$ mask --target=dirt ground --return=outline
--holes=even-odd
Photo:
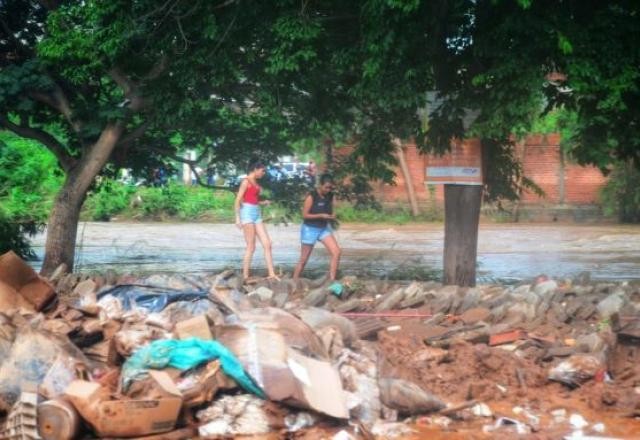
[[[384,331],[379,334],[379,348],[386,361],[385,374],[403,378],[419,384],[425,389],[454,403],[474,399],[487,404],[495,417],[510,417],[529,422],[539,430],[531,434],[530,438],[561,438],[572,431],[567,419],[572,414],[579,414],[592,424],[603,423],[606,428],[606,436],[623,438],[640,438],[640,420],[632,416],[640,410],[640,396],[633,382],[618,380],[611,384],[595,381],[590,381],[575,389],[547,380],[549,363],[535,363],[536,348],[531,348],[530,357],[519,358],[509,351],[499,347],[459,342],[449,346],[447,351],[426,346],[421,339],[422,324],[416,321],[412,323],[401,323],[402,329],[394,332]],[[423,438],[425,429],[430,435],[439,434],[460,434],[461,438],[511,438],[508,433],[501,437],[501,433],[482,434],[482,427],[489,423],[484,418],[470,417],[466,421],[464,415],[438,430],[417,420],[417,427],[422,433],[414,438]],[[552,411],[566,410],[566,420],[555,422]],[[626,361],[623,349],[619,349],[615,357],[620,365]],[[617,376],[618,371],[614,369],[612,375]]]

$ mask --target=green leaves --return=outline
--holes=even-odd
[[[307,63],[318,57],[317,49],[313,43],[322,32],[322,28],[319,23],[305,16],[299,15],[293,16],[286,16],[278,18],[272,26],[272,32],[275,39],[275,46],[269,56],[268,61],[267,72],[271,74],[277,74],[283,71],[298,71]]]
[[[410,12],[415,11],[419,6],[422,0],[386,0],[386,4],[393,9],[398,9],[404,12]]]
[[[522,9],[526,9],[530,8],[533,0],[517,0],[517,2],[520,6]]]
[[[95,141],[108,120],[126,120],[128,132],[145,123],[145,135],[113,153],[119,166],[149,167],[188,147],[224,165],[241,164],[251,155],[270,159],[309,139],[317,146],[327,139],[358,142],[347,168],[362,175],[391,180],[390,166],[394,165],[392,138],[414,139],[424,151],[446,151],[452,136],[477,136],[492,144],[501,165],[493,169],[506,185],[520,175],[507,140],[533,130],[543,114],[555,108],[572,114],[563,128],[563,145],[582,163],[594,163],[604,168],[616,158],[638,157],[640,149],[639,112],[640,25],[637,5],[625,1],[547,2],[528,0],[383,0],[298,2],[290,0],[227,3],[138,0],[69,1],[50,13],[31,1],[26,9],[16,0],[5,0],[0,8],[13,30],[24,29],[27,48],[19,50],[9,44],[9,36],[0,40],[4,63],[0,72],[0,111],[42,127],[60,126],[70,149],[79,153]],[[439,91],[443,106],[430,110],[425,134],[417,109],[424,108],[427,91]],[[129,104],[133,94],[147,103],[143,112],[132,119]],[[69,107],[64,115],[58,102],[51,102],[54,92],[63,91]],[[116,82],[110,72],[117,66],[132,87]],[[566,81],[545,81],[548,71],[566,74]],[[34,98],[34,92],[43,92],[49,103]],[[516,194],[516,187],[497,192]]]
[[[62,174],[52,154],[42,148],[37,142],[20,138],[7,132],[0,131],[0,204],[6,217],[17,223],[45,223],[54,195],[62,184]]]
[[[557,34],[558,42],[558,47],[561,52],[565,55],[570,55],[573,51],[573,47],[571,43],[567,37],[560,32],[558,30]]]

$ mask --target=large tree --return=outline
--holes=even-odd
[[[55,153],[67,176],[50,218],[44,272],[52,270],[59,262],[72,262],[78,212],[89,184],[110,159],[124,163],[136,158],[170,157],[182,145],[210,148],[219,159],[247,157],[247,143],[274,154],[289,140],[311,137],[327,144],[356,141],[349,170],[390,180],[389,166],[395,163],[396,140],[413,138],[424,151],[446,152],[453,138],[476,137],[482,141],[486,181],[484,195],[489,199],[518,196],[521,168],[513,154],[513,142],[543,110],[564,105],[575,109],[578,116],[573,154],[581,161],[605,167],[614,159],[638,155],[638,30],[638,4],[632,1],[522,0],[366,0],[359,1],[301,0],[190,2],[182,0],[46,1],[36,2],[5,0],[0,5],[1,28],[0,124],[22,136],[35,138]],[[475,257],[481,191],[474,187],[453,186],[446,188],[445,282],[466,285],[475,284]],[[428,91],[439,91],[441,105],[429,111],[428,131],[416,110],[424,107]],[[48,129],[53,126],[64,134],[55,137]]]
[[[269,42],[269,23],[276,18],[276,9],[267,4],[262,6],[241,1],[191,2],[181,0],[155,1],[37,1],[8,0],[0,3],[0,126],[21,136],[36,140],[54,153],[65,174],[65,181],[56,198],[48,223],[43,273],[48,274],[63,262],[72,269],[79,213],[87,192],[97,176],[110,161],[123,166],[175,156],[180,147],[196,148],[221,160],[254,153],[275,155],[284,148],[281,135],[289,123],[278,102],[278,86],[267,72],[269,54],[261,45]]]
[[[318,63],[348,92],[335,98],[334,105],[350,110],[341,122],[357,140],[354,161],[372,175],[385,176],[383,171],[392,161],[396,138],[413,138],[424,151],[445,152],[454,138],[478,138],[482,142],[485,182],[484,192],[474,186],[448,185],[445,189],[446,223],[445,227],[444,280],[447,284],[474,285],[480,200],[483,194],[490,201],[518,197],[524,185],[536,189],[525,176],[514,152],[516,138],[528,132],[536,119],[553,108],[567,107],[578,114],[571,154],[581,162],[593,164],[605,169],[616,160],[640,155],[639,143],[640,49],[637,44],[640,38],[639,4],[633,1],[469,0],[368,0],[331,6],[334,12],[328,15],[342,18],[337,24],[327,19],[321,8],[307,12],[307,18],[323,30],[317,34],[320,47],[331,47],[330,55]],[[416,109],[424,105],[427,92],[435,90],[438,94],[438,106],[428,109],[428,130],[424,129]]]

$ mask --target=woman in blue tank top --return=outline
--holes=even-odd
[[[323,244],[329,253],[331,258],[329,268],[328,277],[330,281],[335,281],[337,274],[341,250],[333,234],[330,224],[330,222],[336,218],[333,209],[333,190],[334,182],[332,177],[327,174],[323,174],[320,178],[319,186],[305,198],[302,211],[303,219],[303,223],[301,227],[301,257],[294,271],[293,277],[296,281],[302,272],[313,250],[315,243],[319,241]]]

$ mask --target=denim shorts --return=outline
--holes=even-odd
[[[316,227],[307,225],[303,223],[301,227],[301,243],[308,245],[314,245],[317,241],[321,241],[323,240],[332,234],[332,228],[328,225],[324,227]]]
[[[242,203],[240,211],[240,219],[242,224],[257,224],[262,223],[262,220],[260,207],[261,206],[247,203]]]

